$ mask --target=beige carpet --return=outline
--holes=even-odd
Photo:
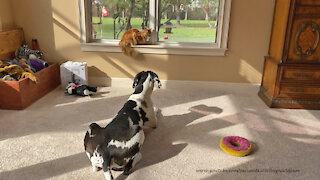
[[[161,179],[165,180],[172,179],[241,179],[245,180],[270,179],[297,179],[314,180],[320,178],[320,111],[269,109],[257,96],[258,86],[250,84],[170,82],[166,88],[155,91],[153,96],[154,104],[162,109],[162,116],[158,124],[158,128],[147,134],[142,153],[143,157],[130,175],[126,177],[117,172],[112,173],[118,179],[153,180]],[[114,87],[101,89],[100,93],[93,97],[82,98],[71,96],[65,96],[62,90],[58,88],[23,111],[0,110],[0,179],[4,180],[79,179],[87,180],[92,179],[105,179],[102,172],[93,172],[83,147],[83,138],[88,125],[94,122],[105,126],[121,107],[132,91],[130,83],[126,88]],[[219,148],[219,141],[223,136],[236,135],[245,137],[254,143],[254,151],[251,155],[244,157],[234,157],[227,154]]]

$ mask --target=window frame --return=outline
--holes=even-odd
[[[134,45],[135,50],[141,53],[150,54],[161,54],[190,55],[194,55],[217,56],[225,56],[227,49],[230,16],[232,0],[220,0],[218,20],[216,40],[216,43],[198,43],[176,42],[157,42],[153,45]],[[80,32],[80,40],[82,51],[114,52],[122,52],[118,44],[119,40],[107,39],[99,39],[91,40],[92,27],[90,23],[89,11],[88,7],[90,7],[90,0],[79,0]],[[149,4],[150,8],[150,23],[149,27],[154,30],[156,30],[157,24],[158,22],[155,17],[159,17],[156,13],[158,12],[157,7],[158,0],[150,0]],[[151,40],[153,42],[157,41],[156,31],[153,31],[153,34]],[[156,15],[152,15],[153,12]]]

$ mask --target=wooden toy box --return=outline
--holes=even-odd
[[[37,84],[28,79],[24,79],[19,81],[4,81],[0,80],[0,109],[9,109],[20,110],[26,108],[34,102],[42,97],[57,87],[60,83],[60,69],[58,63],[51,63],[48,67],[36,73],[36,75],[39,79],[39,83]],[[24,42],[23,32],[22,28],[0,32],[0,59],[9,59],[14,57],[15,50],[19,48]]]

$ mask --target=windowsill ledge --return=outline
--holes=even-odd
[[[225,54],[227,50],[226,48],[222,48],[214,47],[213,44],[207,44],[203,43],[195,44],[184,44],[182,45],[178,43],[160,43],[156,45],[138,45],[134,46],[135,50],[139,52],[139,53],[148,54],[155,54],[178,55],[195,55],[200,56],[198,55],[207,56],[225,56]],[[82,43],[81,46],[83,51],[87,51],[108,52],[121,52],[121,48],[118,46],[118,42],[113,42],[103,43],[94,42],[90,43]]]

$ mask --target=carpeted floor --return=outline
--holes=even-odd
[[[147,133],[142,152],[143,157],[129,176],[124,176],[117,172],[112,173],[116,179],[152,180],[191,179],[224,179],[251,180],[264,179],[268,180],[299,179],[314,180],[320,178],[320,111],[273,109],[268,108],[257,96],[259,86],[246,84],[191,82],[181,82],[169,81],[166,88],[155,91],[153,95],[154,104],[162,109],[162,114],[158,123],[158,128],[151,132]],[[132,91],[130,83],[126,88],[121,87],[103,88],[97,96],[81,98],[73,96],[65,96],[62,90],[58,88],[23,111],[0,110],[0,179],[4,180],[81,179],[85,180],[94,179],[105,179],[102,172],[93,172],[89,160],[84,152],[83,138],[89,123],[96,122],[101,125],[106,125],[122,106]],[[219,142],[221,138],[229,135],[236,135],[245,137],[253,142],[254,150],[248,157],[234,157],[227,154],[219,148]]]

